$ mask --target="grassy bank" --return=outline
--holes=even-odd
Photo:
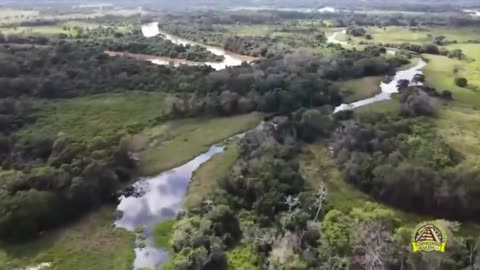
[[[93,269],[112,270],[130,270],[132,266],[134,257],[134,236],[128,232],[121,229],[116,229],[112,227],[115,217],[114,212],[116,207],[110,206],[106,206],[98,210],[89,214],[78,221],[64,228],[46,233],[38,239],[26,244],[9,245],[3,244],[0,245],[0,270],[14,269],[19,267],[34,266],[40,263],[50,262],[53,270],[89,270]]]
[[[227,147],[224,152],[215,156],[210,160],[202,165],[195,171],[189,186],[184,202],[185,208],[190,208],[198,206],[211,194],[214,192],[217,185],[217,180],[226,175],[235,163],[238,156],[238,147],[237,142],[231,142]]]
[[[300,157],[300,166],[302,174],[306,179],[314,188],[318,188],[322,183],[326,184],[328,193],[327,200],[328,207],[347,213],[354,208],[362,208],[368,204],[375,205],[375,209],[387,209],[393,211],[403,225],[408,226],[413,226],[423,220],[429,220],[424,218],[395,209],[377,202],[372,198],[344,181],[341,171],[337,167],[333,158],[327,148],[326,142],[320,142],[318,143],[309,145],[304,149],[304,153]]]
[[[145,130],[134,138],[138,145],[134,145],[138,149],[142,149],[139,154],[140,160],[140,171],[142,175],[154,175],[182,164],[188,161],[197,155],[207,150],[210,145],[217,143],[234,135],[253,128],[259,124],[261,120],[261,114],[252,113],[250,114],[228,117],[204,119],[188,119],[168,122]]]
[[[366,77],[358,79],[347,80],[342,82],[339,82],[338,85],[342,93],[345,97],[344,103],[351,103],[363,99],[371,97],[381,92],[380,87],[380,83],[382,82],[383,76],[372,76],[370,77]]]

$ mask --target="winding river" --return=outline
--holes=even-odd
[[[145,240],[137,239],[137,243],[144,243],[135,248],[135,254],[134,269],[149,268],[156,268],[166,261],[169,255],[167,251],[155,247],[152,235],[152,229],[155,224],[164,220],[175,218],[182,208],[182,202],[187,190],[193,172],[201,165],[209,160],[214,156],[224,151],[225,143],[213,145],[206,151],[185,164],[160,174],[158,176],[140,179],[133,184],[134,196],[120,196],[117,209],[121,214],[114,226],[133,232],[138,228],[142,228]],[[146,38],[161,34],[176,44],[188,44],[204,46],[212,53],[225,56],[224,62],[214,63],[199,63],[176,59],[162,58],[147,59],[156,64],[178,64],[209,65],[218,70],[231,66],[240,65],[243,61],[252,61],[252,58],[232,53],[216,47],[206,46],[161,32],[157,23],[143,25],[142,30]],[[354,108],[383,100],[389,99],[392,93],[398,92],[396,85],[400,79],[412,79],[426,64],[422,59],[418,64],[409,69],[398,72],[390,83],[381,83],[382,92],[376,96],[350,104],[343,104],[335,109],[335,112]],[[345,43],[337,40],[335,34],[328,40],[341,44]],[[232,138],[241,138],[245,133],[233,136]],[[264,124],[260,124],[257,128],[262,128]]]
[[[142,228],[145,238],[144,247],[135,247],[135,256],[134,269],[149,268],[155,269],[160,265],[168,258],[168,252],[156,247],[153,242],[152,229],[155,224],[164,220],[175,218],[181,209],[182,201],[186,193],[188,185],[193,173],[197,168],[215,155],[224,151],[224,146],[220,145],[213,145],[207,152],[203,153],[187,163],[181,166],[165,172],[155,177],[141,179],[133,184],[134,191],[140,195],[127,197],[123,196],[120,199],[120,203],[117,208],[123,215],[115,222],[115,226],[133,232],[138,228]]]
[[[382,81],[380,85],[381,92],[375,96],[347,104],[343,104],[335,108],[335,113],[341,111],[348,110],[363,106],[377,102],[391,99],[392,94],[399,92],[397,86],[398,82],[401,80],[407,80],[411,81],[417,74],[422,74],[422,70],[427,64],[423,59],[419,59],[419,62],[414,66],[408,69],[398,71],[390,82],[386,83]]]
[[[171,58],[165,57],[150,57],[150,59],[146,59],[153,63],[161,65],[172,64],[176,66],[181,64],[192,65],[207,65],[217,70],[224,69],[229,66],[237,66],[242,64],[242,62],[252,62],[257,58],[242,55],[227,51],[219,47],[205,45],[178,37],[162,31],[161,32],[158,26],[158,23],[154,22],[142,26],[142,32],[145,37],[153,37],[159,35],[163,35],[167,39],[171,40],[175,44],[188,45],[196,45],[204,47],[211,53],[216,55],[223,56],[224,60],[220,62],[195,62],[182,59]]]

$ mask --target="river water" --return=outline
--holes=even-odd
[[[207,65],[217,70],[224,69],[229,66],[237,66],[242,64],[242,62],[252,62],[257,58],[242,55],[230,52],[218,47],[205,45],[178,37],[162,31],[159,28],[158,23],[152,22],[153,23],[146,24],[142,26],[142,32],[145,37],[153,37],[159,35],[163,35],[167,39],[171,40],[175,44],[188,45],[196,45],[204,47],[211,53],[216,55],[223,56],[224,60],[220,62],[196,62],[173,58],[163,57],[150,57],[150,62],[161,65],[172,64],[176,66],[181,64],[194,65]]]
[[[424,60],[420,59],[418,63],[414,66],[408,69],[399,71],[395,74],[394,78],[388,83],[381,82],[380,86],[381,92],[375,96],[370,98],[365,99],[355,102],[348,104],[343,104],[335,108],[335,112],[343,111],[352,109],[370,104],[381,101],[391,99],[391,95],[398,92],[397,84],[401,80],[407,80],[411,81],[417,74],[422,74],[422,70],[427,64]]]
[[[129,231],[134,232],[136,228],[143,228],[145,239],[144,243],[146,247],[135,247],[135,254],[134,269],[149,268],[156,268],[168,258],[168,252],[158,248],[153,244],[152,229],[154,225],[166,219],[174,219],[181,209],[183,199],[186,193],[192,174],[197,168],[215,155],[224,151],[224,146],[220,145],[212,145],[209,150],[183,165],[153,177],[141,179],[133,184],[134,191],[140,195],[127,197],[124,196],[120,197],[120,203],[116,209],[123,214],[115,223],[116,227],[125,229]]]
[[[155,269],[167,260],[169,256],[168,252],[155,246],[152,231],[154,225],[167,219],[174,219],[182,209],[182,203],[188,188],[193,172],[214,156],[224,151],[226,143],[233,139],[241,139],[246,133],[242,133],[233,136],[220,144],[210,146],[209,150],[199,155],[183,165],[162,173],[157,176],[139,179],[132,186],[136,195],[127,197],[123,196],[119,197],[120,202],[116,209],[120,213],[120,217],[114,224],[116,227],[125,229],[133,233],[138,228],[142,228],[145,239],[144,241],[137,239],[137,244],[142,242],[145,247],[136,247],[135,252],[134,269],[150,268]],[[263,122],[256,128],[259,129],[263,128]]]
[[[391,99],[392,94],[398,93],[397,83],[401,80],[407,80],[411,81],[417,74],[423,74],[422,70],[427,64],[423,59],[419,59],[419,62],[414,66],[408,69],[398,71],[390,82],[386,83],[382,81],[380,85],[381,92],[373,97],[357,101],[352,103],[346,104],[342,104],[335,108],[335,113],[340,111],[349,110],[377,102]],[[338,40],[337,37],[340,34],[346,34],[346,30],[342,30],[333,33],[333,34],[327,37],[327,42],[337,44],[343,45],[347,45],[349,43]],[[396,51],[392,49],[387,49],[387,54],[394,55],[396,54]]]
[[[182,208],[182,202],[185,195],[191,178],[194,171],[214,156],[224,151],[224,143],[213,145],[206,151],[185,164],[171,170],[162,173],[157,176],[139,179],[132,185],[135,195],[127,197],[123,196],[119,197],[120,202],[117,209],[121,214],[114,226],[133,232],[138,228],[142,228],[145,237],[144,241],[137,239],[137,243],[142,242],[145,246],[135,248],[135,254],[134,269],[149,268],[158,268],[169,256],[167,251],[155,247],[152,235],[152,229],[155,224],[164,220],[175,218]],[[417,65],[409,69],[398,72],[390,83],[381,83],[382,92],[376,96],[350,104],[343,104],[335,109],[335,112],[354,108],[379,101],[389,99],[392,93],[398,92],[396,85],[400,79],[412,79],[426,64],[422,59]],[[228,52],[220,48],[209,46],[204,46],[212,53],[225,56],[225,60],[220,63],[192,63],[197,64],[207,64],[216,69],[220,69],[230,66],[239,65],[248,58]],[[157,23],[143,25],[142,30],[146,38],[161,34],[176,44],[182,44],[203,45],[160,32]],[[152,63],[163,64],[169,64],[162,62],[151,59]],[[233,136],[232,138],[241,138],[245,133]],[[335,33],[330,40],[336,42]],[[336,43],[343,44],[338,39]],[[261,123],[257,128],[263,128]],[[184,61],[177,64],[190,62]]]

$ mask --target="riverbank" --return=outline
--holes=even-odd
[[[207,150],[210,146],[234,135],[251,129],[258,125],[263,117],[258,112],[249,114],[229,117],[224,117],[197,119],[190,119],[171,121],[145,130],[133,138],[137,141],[141,141],[143,145],[137,145],[141,150],[138,154],[140,160],[139,167],[140,174],[144,176],[151,176],[171,169],[183,164],[197,155]]]
[[[257,60],[257,58],[238,54],[224,50],[223,48],[212,46],[207,45],[192,41],[175,36],[160,30],[157,22],[154,22],[142,25],[142,32],[145,37],[153,37],[158,35],[162,35],[173,43],[179,45],[184,45],[199,46],[203,47],[208,51],[213,54],[218,56],[222,56],[224,60],[220,62],[201,62],[183,61],[179,61],[179,59],[171,58],[164,58],[147,57],[149,59],[154,59],[149,61],[156,64],[163,65],[173,62],[174,63],[190,65],[206,65],[211,67],[216,70],[221,70],[226,68],[230,66],[236,66],[240,65],[244,62],[248,63]]]
[[[22,269],[28,267],[38,266],[43,263],[50,263],[52,269],[61,270],[85,270],[100,269],[105,270],[109,269],[114,270],[131,270],[131,266],[133,262],[134,256],[133,250],[134,246],[134,235],[122,229],[113,228],[112,225],[115,219],[115,206],[110,205],[101,208],[86,215],[68,226],[42,234],[39,238],[28,243],[11,245],[12,244],[0,244],[0,270]]]

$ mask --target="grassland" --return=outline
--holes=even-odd
[[[236,162],[238,155],[238,146],[236,140],[228,144],[224,152],[215,156],[206,163],[205,163],[196,170],[189,185],[187,193],[184,202],[185,208],[191,208],[199,206],[208,196],[214,192],[217,185],[217,180],[223,176],[225,176]]]
[[[395,99],[397,98],[392,98],[394,99],[382,101],[367,105],[359,107],[354,109],[355,114],[361,116],[362,113],[378,112],[379,113],[387,113],[394,114],[399,112],[400,110],[400,106],[398,100]]]
[[[461,103],[474,106],[480,106],[480,74],[477,72],[480,67],[480,62],[467,62],[448,58],[444,56],[430,55],[423,55],[429,62],[424,71],[426,78],[427,85],[435,88],[439,91],[448,90],[452,92],[455,101]],[[466,77],[469,81],[469,86],[465,88],[458,87],[453,80],[457,77]]]
[[[480,169],[480,144],[478,143],[480,140],[480,110],[469,108],[465,106],[457,106],[453,105],[444,108],[440,111],[439,116],[435,121],[438,133],[442,138],[445,141],[457,151],[461,153],[464,159],[459,166],[470,169]]]
[[[57,13],[55,11],[51,11],[42,12],[30,10],[10,9],[0,9],[0,24],[9,24],[18,23],[41,20],[58,20],[60,21],[71,20],[90,19],[99,17],[110,16],[132,16],[140,14],[143,15],[148,14],[148,12],[140,8],[134,9],[119,9],[89,10],[85,12]]]
[[[19,131],[17,135],[22,137],[27,136],[36,136],[41,135],[54,137],[61,134],[81,140],[88,140],[96,136],[101,136],[105,137],[126,135],[158,122],[167,112],[165,103],[166,97],[164,94],[141,92],[129,92],[131,93],[113,94],[104,94],[58,101],[37,101],[35,106],[39,111],[35,114],[38,119],[34,124]]]
[[[100,25],[92,22],[72,21],[63,23],[59,23],[54,25],[43,26],[45,25],[33,26],[20,26],[12,27],[0,28],[0,31],[5,34],[37,35],[47,36],[60,35],[58,34],[74,35],[78,34],[80,29],[84,30],[96,28]]]
[[[103,25],[96,23],[92,21],[86,21],[70,20],[72,21],[59,22],[55,24],[51,25],[22,26],[12,26],[0,28],[0,32],[6,35],[17,34],[15,35],[34,36],[41,36],[50,37],[57,36],[63,34],[68,36],[75,37],[81,33],[85,33],[93,29],[100,27],[105,27],[103,28],[112,27],[115,32],[120,32],[124,33],[132,29],[132,26],[128,24],[110,25]]]
[[[126,231],[112,227],[115,218],[113,206],[106,206],[95,212],[91,213],[74,223],[65,228],[46,233],[36,240],[27,244],[8,245],[4,244],[0,244],[0,270],[11,270],[21,267],[34,266],[40,263],[50,262],[54,270],[89,270],[93,269],[112,270],[130,270],[133,263],[134,255],[134,236]]]
[[[24,20],[37,17],[40,15],[40,11],[28,10],[6,9],[5,9],[1,9],[0,12],[0,23],[8,23],[15,22],[20,20]]]
[[[145,130],[133,139],[137,141],[141,141],[141,146],[136,145],[136,149],[142,149],[142,146],[149,146],[139,152],[140,162],[140,172],[144,175],[153,175],[158,173],[175,167],[186,162],[202,152],[207,150],[210,145],[217,143],[234,135],[253,128],[259,124],[261,119],[261,114],[252,113],[244,115],[230,117],[203,119],[188,119],[168,122]]]
[[[411,29],[406,27],[394,26],[382,28],[380,27],[367,27],[366,29],[368,34],[372,35],[373,39],[368,42],[383,43],[391,43],[398,44],[402,43],[425,44],[432,43],[435,36],[445,36],[448,41],[456,41],[460,43],[469,41],[470,40],[480,40],[480,29],[473,27],[454,28],[444,27],[439,27],[423,28],[419,30]],[[364,38],[359,38],[351,37],[355,42],[366,41]]]
[[[354,79],[341,82],[338,83],[338,86],[345,97],[344,103],[350,103],[373,96],[381,91],[380,88],[380,84],[383,78],[382,76],[374,76],[370,77],[366,77],[358,79]]]

